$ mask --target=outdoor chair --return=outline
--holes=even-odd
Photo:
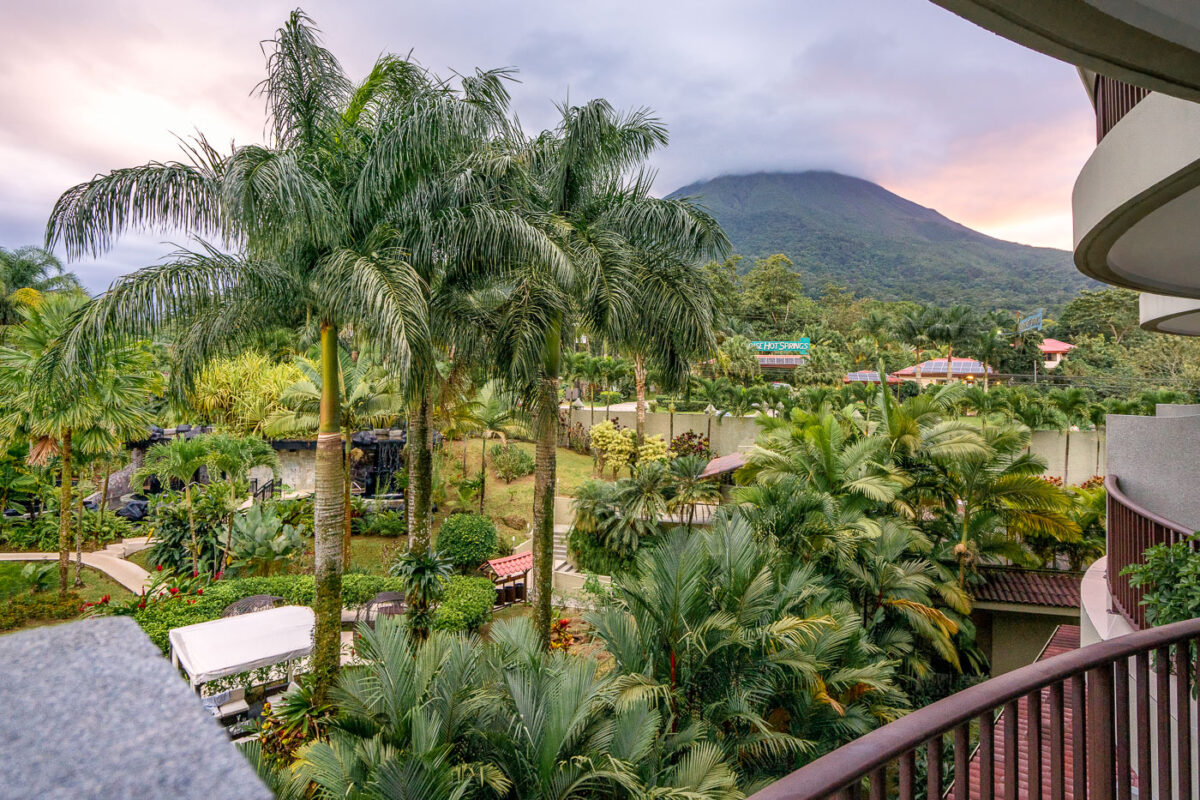
[[[378,618],[382,616],[396,616],[403,615],[406,609],[405,596],[400,592],[380,592],[358,610],[355,623],[364,622],[373,629]]]
[[[221,617],[225,618],[272,609],[284,603],[282,597],[269,595],[252,595],[232,603],[222,612]]]

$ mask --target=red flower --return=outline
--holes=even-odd
[[[138,608],[143,610],[146,606],[146,602],[142,602],[138,604]]]
[[[195,570],[193,572],[193,576],[191,577],[195,578],[198,577],[199,572]]]
[[[219,571],[214,577],[215,580],[219,580],[221,579],[223,575],[223,571]]]
[[[163,570],[163,566],[160,564],[156,566],[156,570],[161,572]]]
[[[196,592],[197,595],[203,595],[203,589],[197,589]]]
[[[107,604],[110,600],[110,595],[107,594],[103,596],[102,597],[99,602],[101,604]]]
[[[178,587],[169,587],[169,592],[173,595],[177,594],[180,591]]]

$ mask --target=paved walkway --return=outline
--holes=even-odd
[[[99,570],[133,593],[139,594],[152,583],[151,574],[135,563],[127,560],[128,555],[150,547],[147,537],[136,537],[114,543],[99,551],[82,553],[83,565]],[[0,553],[0,561],[58,561],[59,553]],[[72,553],[70,562],[74,563],[76,556]]]

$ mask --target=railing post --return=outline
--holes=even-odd
[[[1115,800],[1114,781],[1113,691],[1113,678],[1111,664],[1091,669],[1087,674],[1086,689],[1087,698],[1086,741],[1074,743],[1076,747],[1084,745],[1088,752],[1088,800]]]

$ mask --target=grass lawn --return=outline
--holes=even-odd
[[[87,601],[96,601],[106,594],[116,598],[129,595],[129,591],[102,573],[85,566],[82,572],[84,587],[80,589],[73,588],[74,570],[74,563],[72,563],[69,579],[69,587]],[[28,583],[19,575],[28,562],[18,562],[6,561],[0,563],[0,602],[27,589]],[[57,591],[57,572],[55,572],[55,582],[52,591]],[[38,562],[42,563],[57,563],[55,562]]]
[[[496,522],[502,536],[523,540],[525,528],[518,530],[505,526],[501,520],[505,517],[518,516],[528,524],[532,519],[534,475],[528,475],[507,484],[491,469],[490,459],[485,497],[484,513]],[[560,447],[557,452],[557,495],[569,496],[584,482],[593,477],[591,456],[579,454]],[[441,509],[435,523],[435,530],[447,511],[459,507],[453,486],[462,477],[463,443],[454,442],[447,445],[451,457],[446,458],[442,478],[447,490],[447,509]],[[467,476],[477,475],[480,469],[481,439],[475,438],[466,441]],[[515,442],[516,446],[533,456],[535,447],[528,442]],[[487,440],[488,450],[500,440]],[[469,510],[478,511],[477,498]]]

